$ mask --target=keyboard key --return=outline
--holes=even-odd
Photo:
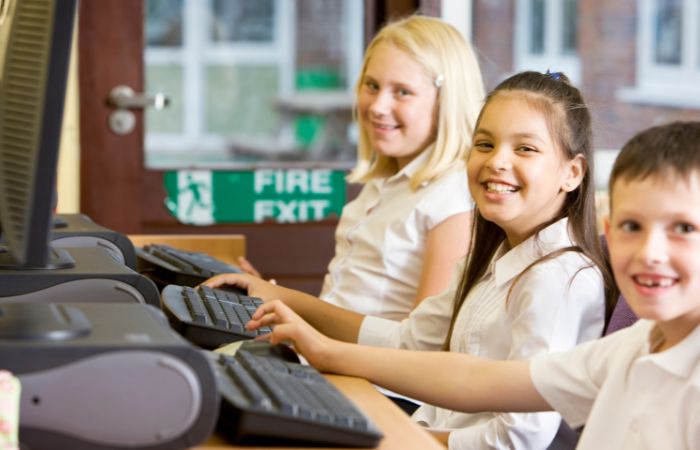
[[[189,311],[190,312],[195,323],[206,324],[210,322],[204,305],[201,298],[199,296],[194,290],[191,289],[183,292],[183,296]]]
[[[228,321],[220,303],[215,297],[205,296],[203,300],[205,306],[209,312],[216,327],[220,327],[229,328],[229,321]]]
[[[237,341],[250,339],[260,335],[259,331],[249,331],[245,327],[251,318],[250,309],[240,303],[240,298],[235,293],[207,287],[196,289],[189,287],[170,285],[164,288],[161,295],[162,299],[162,309],[169,318],[174,329],[192,342],[205,348],[214,348]],[[245,296],[248,304],[261,304],[262,300],[251,297]],[[266,326],[261,332],[268,333],[272,330]]]

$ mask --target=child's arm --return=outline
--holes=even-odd
[[[275,325],[268,339],[274,343],[289,341],[314,366],[323,371],[361,377],[399,393],[442,407],[468,412],[483,411],[538,411],[551,409],[535,388],[530,378],[528,361],[494,361],[459,353],[411,351],[369,347],[335,341],[325,336],[305,322],[282,302],[273,300],[260,307],[247,327],[254,328],[264,325]],[[426,376],[426,368],[430,368],[430,376]]]
[[[413,308],[426,298],[439,294],[445,290],[449,284],[455,263],[467,253],[468,248],[472,216],[472,212],[464,212],[450,217],[429,231],[427,237],[421,277],[417,290]]]
[[[237,274],[221,274],[207,280],[201,284],[214,288],[231,285],[247,290],[250,296],[261,298],[263,301],[280,300],[287,304],[301,317],[322,333],[335,339],[348,342],[357,342],[360,327],[365,316],[361,314],[333,305],[318,298],[302,292],[280,286],[251,275]]]

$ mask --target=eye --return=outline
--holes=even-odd
[[[373,92],[377,91],[379,88],[378,84],[376,82],[369,80],[364,83],[364,84],[367,89]]]
[[[489,141],[481,140],[474,142],[473,147],[475,149],[482,152],[489,151],[493,148],[493,144]]]
[[[396,95],[399,97],[405,97],[410,95],[413,93],[409,90],[404,88],[398,88],[396,91]]]
[[[626,220],[626,221],[621,222],[618,226],[619,229],[624,232],[630,233],[639,231],[641,228],[640,224],[635,221],[630,220]]]
[[[696,227],[694,225],[687,223],[678,223],[673,225],[673,229],[674,233],[681,234],[688,234],[692,233],[696,231]]]
[[[522,145],[515,150],[522,153],[535,152],[539,151],[538,150],[532,146]]]

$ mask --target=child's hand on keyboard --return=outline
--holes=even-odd
[[[234,286],[246,290],[249,296],[261,298],[265,302],[273,299],[284,298],[285,294],[289,290],[277,285],[273,282],[269,282],[255,276],[246,274],[237,274],[230,273],[217,275],[204,281],[201,285],[213,288],[224,288],[227,286]]]
[[[273,300],[260,306],[245,327],[249,330],[255,330],[264,326],[272,326],[272,332],[255,338],[267,340],[274,344],[291,342],[295,350],[307,359],[311,365],[322,371],[328,371],[332,369],[327,363],[333,359],[328,357],[334,348],[343,344],[324,335],[310,325],[280,300]]]

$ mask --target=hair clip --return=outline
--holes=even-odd
[[[436,88],[440,88],[442,85],[444,81],[444,75],[441,74],[436,77],[434,81],[434,84]]]
[[[548,68],[546,72],[544,75],[549,77],[554,80],[559,80],[563,74],[561,73],[563,72],[550,72],[550,70]]]

